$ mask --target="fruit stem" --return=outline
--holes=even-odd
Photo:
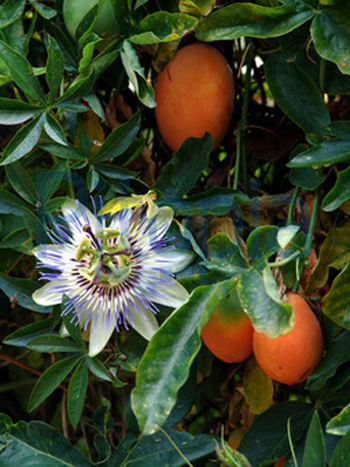
[[[325,60],[322,58],[320,62],[319,77],[319,84],[321,92],[324,93],[325,83],[326,65],[326,60]]]
[[[291,225],[293,221],[293,214],[295,205],[297,198],[298,192],[299,194],[300,187],[296,186],[293,193],[290,204],[289,205],[287,219],[287,225]]]
[[[251,74],[253,58],[252,42],[247,43],[247,52],[246,71],[244,84],[243,99],[241,120],[238,126],[237,132],[236,149],[236,158],[234,182],[233,189],[238,190],[239,171],[241,165],[242,168],[242,174],[243,188],[245,193],[248,193],[249,186],[248,185],[247,151],[246,146],[246,134],[248,115],[248,111],[251,82]]]
[[[302,257],[305,259],[309,257],[312,246],[312,242],[315,228],[317,219],[319,203],[319,193],[317,190],[315,193],[310,223],[303,250]],[[291,292],[297,292],[302,275],[305,268],[307,264],[305,260],[302,264]]]

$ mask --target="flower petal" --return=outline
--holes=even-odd
[[[144,338],[149,341],[157,330],[158,330],[159,326],[154,314],[151,310],[147,309],[140,303],[138,305],[140,309],[141,309],[143,313],[134,311],[132,311],[132,322],[130,318],[128,320],[134,329]]]
[[[89,356],[92,357],[96,356],[99,353],[105,348],[112,334],[115,329],[115,316],[113,312],[110,320],[105,320],[103,311],[96,316],[96,320],[92,319],[90,326],[89,349]]]
[[[102,224],[98,220],[91,212],[89,209],[78,201],[72,199],[68,199],[63,205],[61,209],[63,214],[71,229],[75,226],[79,233],[81,233],[81,228],[88,223],[89,223],[94,231],[98,230],[102,228]]]
[[[187,250],[170,250],[160,253],[155,253],[150,255],[149,259],[144,260],[143,263],[145,265],[149,265],[153,266],[155,264],[159,267],[168,271],[175,274],[187,268],[195,259],[197,255],[193,251]]]
[[[154,295],[146,294],[152,301],[152,302],[160,304],[166,306],[170,307],[177,308],[181,306],[188,301],[189,295],[187,291],[180,283],[175,280],[171,281],[173,282],[164,287],[159,289],[159,295]]]
[[[32,299],[38,304],[44,306],[49,306],[59,304],[62,302],[63,293],[55,292],[54,289],[55,285],[61,285],[57,282],[53,281],[36,290],[32,295]]]

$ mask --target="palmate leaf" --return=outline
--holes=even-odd
[[[42,110],[39,106],[22,101],[13,99],[4,98],[0,98],[0,125],[13,125],[22,123],[28,120],[38,114]]]
[[[28,403],[28,411],[30,412],[43,402],[56,388],[65,378],[79,361],[81,357],[79,356],[75,356],[73,357],[69,357],[58,361],[48,368],[41,376],[38,380],[30,396]]]
[[[19,160],[29,153],[35,147],[39,140],[41,132],[45,119],[43,114],[33,119],[31,122],[30,122],[23,126],[14,136],[4,149],[0,163],[0,165],[4,165],[12,163]]]
[[[5,27],[17,20],[22,14],[25,6],[25,0],[7,0],[1,5],[0,14],[0,29]]]
[[[4,41],[0,40],[0,56],[2,62],[8,70],[12,78],[27,96],[31,100],[40,102],[41,104],[45,105],[45,97],[38,80],[34,74],[31,65],[24,56],[20,54],[5,43]]]
[[[176,402],[177,393],[188,377],[191,364],[201,346],[201,340],[200,336],[201,330],[217,305],[218,301],[228,294],[234,287],[234,281],[230,280],[215,285],[198,287],[192,294],[188,302],[181,307],[166,320],[151,340],[140,362],[136,377],[136,386],[131,394],[132,407],[138,421],[140,430],[146,435],[154,433],[163,425]]]
[[[57,42],[53,37],[49,37],[48,50],[48,58],[46,64],[46,79],[49,86],[50,91],[49,96],[49,101],[52,105],[55,99],[63,78],[64,70],[64,59],[61,51]]]
[[[73,427],[76,428],[81,416],[84,407],[86,388],[87,390],[88,376],[88,365],[85,357],[78,365],[73,374],[69,384],[67,402],[67,406],[69,419]]]

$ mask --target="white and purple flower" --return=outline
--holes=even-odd
[[[119,330],[122,325],[128,330],[128,323],[148,341],[156,331],[158,326],[155,316],[158,310],[155,303],[177,308],[187,301],[188,294],[185,288],[175,280],[172,273],[185,267],[193,258],[191,252],[178,252],[167,245],[166,233],[173,219],[173,211],[167,207],[160,208],[152,217],[146,217],[143,205],[135,209],[124,209],[109,217],[109,222],[106,216],[98,217],[94,207],[94,214],[78,201],[69,200],[62,207],[63,216],[54,225],[49,235],[54,244],[36,246],[33,252],[39,261],[37,266],[42,269],[41,278],[50,281],[32,294],[34,301],[44,306],[60,304],[66,295],[67,301],[62,314],[72,313],[75,321],[86,330],[90,324],[89,345],[89,355],[94,356],[104,349],[114,329]]]

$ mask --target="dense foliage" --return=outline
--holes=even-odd
[[[338,0],[259,0],[247,2],[204,0],[132,0],[72,1],[80,16],[61,0],[0,0],[0,240],[1,338],[0,464],[6,466],[152,466],[208,465],[250,466],[271,465],[285,456],[285,466],[348,466],[350,446],[350,223],[350,98],[350,29],[349,2]],[[118,285],[130,273],[130,241],[121,212],[127,213],[131,233],[139,232],[140,250],[167,247],[177,260],[176,279],[169,279],[168,290],[177,291],[169,304],[158,291],[164,277],[159,272],[146,300],[141,288],[131,304],[159,302],[156,320],[144,334],[139,324],[104,337],[101,353],[94,333],[95,320],[80,329],[73,318],[86,319],[67,305],[67,300],[79,307],[65,290],[49,304],[35,300],[41,287],[36,256],[47,267],[43,277],[50,278],[49,267],[56,268],[52,258],[36,246],[52,243],[52,227],[63,237],[73,235],[78,221],[69,211],[75,199],[95,213],[105,204],[105,213],[117,211],[118,231],[87,220],[89,239],[78,244],[75,260],[91,261],[81,274],[89,281],[96,269]],[[177,50],[198,41],[212,44],[226,59],[234,74],[235,100],[231,124],[222,143],[214,151],[211,134],[186,139],[175,155],[167,146],[156,125],[154,86],[157,78]],[[261,370],[253,356],[241,363],[226,363],[213,356],[201,341],[201,331],[220,302],[234,291],[256,330],[273,338],[286,333],[293,327],[293,311],[284,298],[287,289],[304,296],[321,324],[325,347],[320,365],[305,382],[288,386],[274,381]],[[101,228],[105,251],[98,257]],[[167,246],[159,237],[167,230]],[[61,223],[71,223],[71,235]],[[93,234],[89,222],[98,229]]]

